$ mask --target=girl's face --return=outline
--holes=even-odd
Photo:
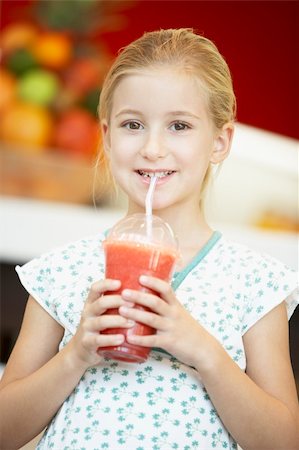
[[[189,204],[198,207],[202,182],[210,162],[217,163],[224,159],[228,152],[231,133],[228,128],[216,133],[208,113],[207,100],[200,83],[194,78],[166,69],[150,69],[124,77],[114,92],[110,122],[103,121],[102,126],[105,149],[108,153],[112,172],[117,182],[129,198],[129,213],[144,211],[145,199],[151,176],[155,173],[158,177],[154,195],[153,210],[163,210],[176,205]]]

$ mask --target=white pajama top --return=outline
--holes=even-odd
[[[161,349],[153,349],[145,363],[129,363],[106,359],[98,366],[89,368],[82,377],[76,388],[60,408],[37,445],[37,449],[70,450],[166,450],[170,449],[189,450],[236,449],[237,445],[224,426],[197,372]],[[243,372],[247,369],[242,337],[254,324],[276,306],[286,300],[289,318],[299,302],[296,293],[297,274],[277,260],[226,239],[217,231],[184,271],[173,274],[172,286],[178,299],[194,318],[217,339]],[[102,245],[105,234],[99,234],[65,246],[43,255],[16,269],[25,288],[35,299],[65,330],[59,349],[64,347],[77,330],[82,309],[92,283],[104,278],[104,256]]]

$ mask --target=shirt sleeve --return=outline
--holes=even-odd
[[[80,321],[81,313],[92,283],[102,278],[104,273],[102,244],[103,234],[94,236],[88,237],[53,250],[34,259],[22,266],[17,266],[16,270],[22,284],[27,291],[43,308],[52,317],[64,328],[74,334]]]
[[[246,259],[241,263],[245,269],[242,278],[242,282],[245,286],[243,302],[242,327],[242,335],[244,333],[271,310],[284,301],[285,301],[289,320],[299,302],[298,277],[297,273],[278,260],[268,255],[260,255],[253,253],[247,255]]]
[[[23,286],[27,291],[56,321],[62,325],[57,312],[57,305],[58,299],[57,295],[56,274],[60,267],[55,268],[55,264],[53,265],[54,254],[46,254],[42,256],[34,259],[22,266],[16,266],[16,271]]]

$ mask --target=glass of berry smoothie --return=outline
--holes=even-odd
[[[118,291],[106,292],[105,295],[114,294],[120,294],[125,288],[147,292],[154,292],[141,285],[138,280],[141,275],[153,276],[161,279],[170,282],[178,256],[177,242],[169,225],[159,217],[153,215],[149,218],[144,214],[134,214],[127,217],[116,224],[112,229],[103,244],[105,255],[105,278],[117,279],[121,281],[121,286]],[[129,344],[126,339],[120,346],[102,347],[97,350],[106,357],[129,362],[145,362],[151,348]],[[148,335],[157,332],[153,328],[138,322],[131,329],[119,328],[107,329],[100,332],[104,334],[124,334],[125,338],[128,334]],[[109,309],[106,314],[118,314],[118,309]],[[138,304],[134,308],[146,309]]]

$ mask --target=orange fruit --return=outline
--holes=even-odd
[[[60,69],[68,64],[72,56],[73,51],[71,39],[63,33],[59,32],[46,32],[41,34],[32,47],[32,51],[37,60],[40,64],[53,69]]]
[[[61,152],[69,155],[75,157],[85,158],[90,160],[95,156],[100,140],[100,132],[98,122],[90,113],[79,108],[73,108],[62,115],[55,127],[53,139],[55,147],[58,147]]]
[[[101,61],[94,58],[85,57],[85,58],[76,59],[72,63],[67,69],[64,77],[67,88],[71,90],[80,95],[84,95],[89,91],[96,88],[100,87],[102,80],[102,74]]]
[[[47,145],[49,145],[53,129],[53,120],[51,114],[43,107],[31,104],[17,102],[8,107],[2,117],[0,125],[0,138],[5,142],[13,144],[17,144],[17,148],[21,151],[25,152],[38,153],[44,150]]]
[[[14,76],[4,69],[0,69],[0,93],[1,91],[0,100],[0,113],[12,103],[16,96],[16,80]]]
[[[7,25],[2,31],[0,37],[0,45],[5,55],[21,48],[27,48],[32,45],[37,38],[38,34],[37,30],[32,24],[24,22],[18,22]]]

